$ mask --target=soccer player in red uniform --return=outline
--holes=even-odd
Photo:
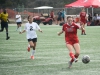
[[[53,9],[50,13],[50,17],[54,20],[54,12]]]
[[[77,34],[77,29],[84,30],[84,28],[80,27],[82,26],[77,25],[73,22],[73,18],[70,16],[68,16],[67,19],[67,23],[64,24],[62,28],[62,32],[61,30],[58,34],[60,36],[64,31],[65,33],[65,39],[66,45],[69,51],[69,56],[70,54],[71,60],[69,62],[69,68],[71,68],[73,62],[77,62],[78,60],[77,59],[80,53],[80,49],[79,40]],[[75,51],[75,55],[73,52],[73,48]]]
[[[81,35],[86,35],[85,31],[85,27],[86,21],[87,20],[86,17],[86,13],[84,8],[83,8],[80,14],[80,25],[83,26],[84,30],[82,30]]]

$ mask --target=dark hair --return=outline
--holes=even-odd
[[[28,19],[29,22],[29,17],[32,15],[29,15],[27,19]]]
[[[3,9],[3,13],[6,14],[6,9]]]
[[[70,18],[74,18],[72,16],[68,16],[67,19],[68,20]]]

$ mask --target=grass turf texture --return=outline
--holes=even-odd
[[[87,26],[86,29],[87,35],[81,35],[81,31],[78,30],[78,35],[80,40],[81,52],[79,59],[80,60],[76,63],[73,63],[73,67],[70,69],[66,68],[68,67],[68,62],[70,59],[69,54],[68,56],[68,51],[65,45],[64,36],[64,34],[60,35],[62,36],[57,36],[57,32],[61,30],[61,26],[57,26],[53,25],[54,26],[48,25],[40,25],[40,26],[43,31],[43,33],[41,33],[37,31],[38,36],[38,40],[36,49],[35,58],[36,59],[32,60],[30,58],[31,53],[26,50],[28,43],[26,39],[26,33],[22,34],[20,34],[14,30],[16,30],[16,25],[14,26],[9,26],[9,30],[10,40],[4,40],[7,38],[5,38],[6,36],[5,31],[0,33],[0,75],[100,75],[100,26]],[[90,59],[90,63],[86,64],[83,64],[81,60],[83,55],[89,55],[91,60]]]

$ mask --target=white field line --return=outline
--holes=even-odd
[[[23,67],[36,66],[41,66],[52,65],[65,64],[66,64],[66,68],[68,65],[68,63],[66,62],[58,62],[56,63],[52,62],[54,63],[50,63],[46,64],[48,63],[42,64],[38,64],[32,65],[34,64],[30,65],[26,65],[16,66],[12,66],[4,67],[0,67],[1,68],[10,68],[19,67]],[[95,62],[100,61],[100,60],[91,60],[90,63],[93,62]],[[80,62],[82,63],[82,61],[77,61]],[[33,61],[34,61],[34,60],[33,59]],[[89,64],[89,63],[88,62],[88,64]],[[98,68],[99,68],[99,67],[98,66]]]
[[[47,65],[51,65],[56,64],[54,65],[59,64],[65,64],[67,62],[63,62],[59,63],[52,63],[44,64],[40,64],[32,65],[34,64],[30,65],[27,65],[15,66],[4,67],[0,67],[1,68],[7,68],[20,67],[25,67],[29,66],[27,67],[32,66],[38,66]],[[30,60],[31,60],[31,59],[30,58]],[[34,61],[34,60],[33,59],[33,61]]]

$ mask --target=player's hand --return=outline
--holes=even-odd
[[[61,33],[57,32],[58,36],[60,36],[60,34]]]
[[[10,21],[7,22],[10,23]]]
[[[60,34],[57,35],[60,36]]]
[[[42,30],[39,31],[42,33]]]
[[[85,31],[84,27],[82,30]]]
[[[38,30],[41,32],[42,34],[42,30]]]
[[[8,23],[10,23],[9,19],[7,19]]]

